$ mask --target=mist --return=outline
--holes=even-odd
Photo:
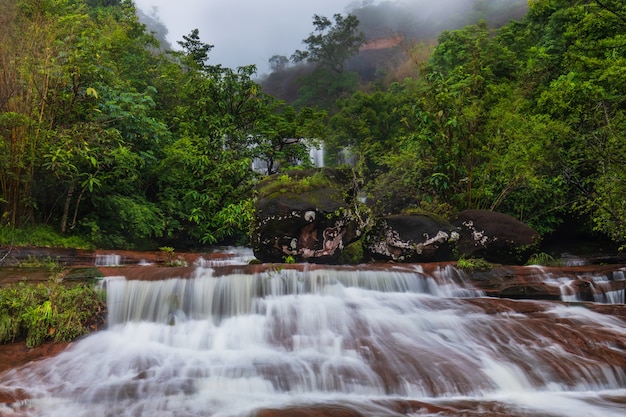
[[[142,21],[157,33],[157,38],[167,42],[174,48],[178,47],[177,41],[197,27],[202,41],[215,46],[209,54],[209,63],[215,65],[219,64],[231,68],[253,64],[261,74],[269,71],[268,60],[274,55],[291,56],[296,49],[302,49],[302,42],[313,30],[312,20],[314,14],[330,17],[337,13],[353,13],[358,17],[366,37],[372,39],[398,33],[411,37],[421,36],[436,37],[442,30],[458,28],[484,18],[491,24],[491,20],[498,19],[498,11],[515,7],[522,16],[527,7],[527,0],[407,0],[391,1],[317,0],[313,2],[295,2],[291,0],[231,0],[227,2],[222,0],[135,0],[135,4],[143,12]]]

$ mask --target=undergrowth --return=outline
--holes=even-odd
[[[48,341],[63,342],[68,342],[88,333],[104,322],[105,309],[102,295],[90,284],[83,283],[71,285],[67,285],[56,279],[52,279],[47,282],[37,284],[22,282],[0,288],[0,343],[11,343],[16,341],[25,340],[27,348],[35,347]]]
[[[58,233],[51,226],[39,226],[23,228],[14,228],[6,226],[0,226],[0,245],[9,246],[30,246],[53,247],[65,248],[88,249],[92,249],[93,245],[87,240],[79,236],[66,236]]]

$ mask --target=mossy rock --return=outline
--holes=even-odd
[[[63,281],[91,281],[97,279],[103,278],[104,274],[96,267],[89,267],[85,268],[73,268],[67,271],[63,276]]]
[[[351,172],[343,169],[320,168],[322,169],[297,170],[271,176],[260,182],[257,187],[257,197],[255,203],[255,219],[252,245],[256,257],[263,262],[282,262],[286,259],[293,259],[297,262],[328,263],[336,263],[344,247],[359,237],[361,233],[353,212],[355,193]]]

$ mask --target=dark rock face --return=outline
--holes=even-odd
[[[459,228],[460,238],[457,247],[459,256],[483,258],[491,262],[514,264],[524,263],[536,248],[540,240],[540,236],[538,232],[511,216],[496,212],[484,210],[465,210],[452,217],[451,224]]]
[[[424,262],[448,260],[452,258],[454,249],[459,236],[457,229],[448,222],[430,215],[416,214],[414,215],[394,215],[381,218],[367,238],[367,249],[372,258],[379,260],[387,260],[407,262]]]
[[[258,261],[265,262],[354,263],[360,263],[367,260],[405,262],[426,262],[447,261],[464,257],[483,258],[490,262],[505,264],[523,264],[538,247],[541,237],[536,231],[509,215],[485,210],[468,210],[458,213],[448,221],[429,214],[419,214],[391,215],[377,218],[372,229],[365,233],[366,226],[372,223],[370,218],[365,218],[356,201],[355,181],[349,170],[323,168],[310,170],[299,170],[267,177],[258,184],[255,208],[255,223],[252,235],[252,246]],[[363,249],[362,254],[355,250],[347,258],[341,256],[344,248],[361,237],[359,248]]]
[[[345,246],[358,238],[361,233],[353,211],[354,190],[349,172],[340,170],[323,168],[318,170],[300,170],[272,176],[261,181],[257,187],[257,191],[255,227],[252,244],[255,256],[262,262],[283,262],[289,258],[297,262],[334,263]]]

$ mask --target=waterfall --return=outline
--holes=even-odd
[[[283,416],[304,409],[331,410],[347,415],[528,416],[623,416],[626,384],[626,322],[590,305],[569,305],[559,302],[494,299],[471,287],[463,273],[448,265],[427,273],[418,265],[413,268],[291,269],[277,267],[256,273],[234,272],[219,276],[212,268],[198,267],[192,277],[151,281],[129,280],[122,276],[105,279],[110,328],[82,339],[57,356],[0,374],[0,394],[27,394],[24,401],[0,405],[0,416],[220,416],[262,416],[264,410],[283,410]]]
[[[324,147],[322,142],[317,145],[309,145],[309,157],[311,162],[315,167],[320,168],[325,166],[324,161]]]
[[[535,271],[534,275],[537,282],[541,282],[546,284],[559,287],[562,301],[570,302],[589,301],[593,301],[598,303],[615,304],[624,304],[626,301],[626,278],[624,269],[612,271],[604,274],[587,272],[563,274],[557,271],[549,271],[542,267],[536,266],[531,266]]]
[[[225,248],[221,248],[217,255],[217,256],[207,258],[203,257],[198,258],[194,263],[195,266],[210,268],[233,265],[246,265],[251,261],[255,259],[252,248],[230,247]]]
[[[260,314],[265,298],[309,294],[342,297],[349,288],[358,288],[382,293],[390,292],[432,294],[440,297],[471,296],[481,296],[481,292],[458,284],[463,276],[451,276],[448,268],[435,273],[436,279],[425,274],[418,268],[412,273],[401,271],[335,270],[318,269],[314,270],[278,269],[252,274],[235,273],[225,276],[214,276],[211,268],[198,268],[194,277],[187,279],[171,279],[157,282],[133,280],[129,281],[121,277],[107,279],[104,284],[108,295],[109,326],[132,321],[151,321],[163,323],[179,319],[186,320],[208,320],[217,323],[224,317],[228,318],[235,315]]]
[[[102,266],[113,267],[122,265],[122,256],[115,254],[96,254],[95,257],[95,266]]]

